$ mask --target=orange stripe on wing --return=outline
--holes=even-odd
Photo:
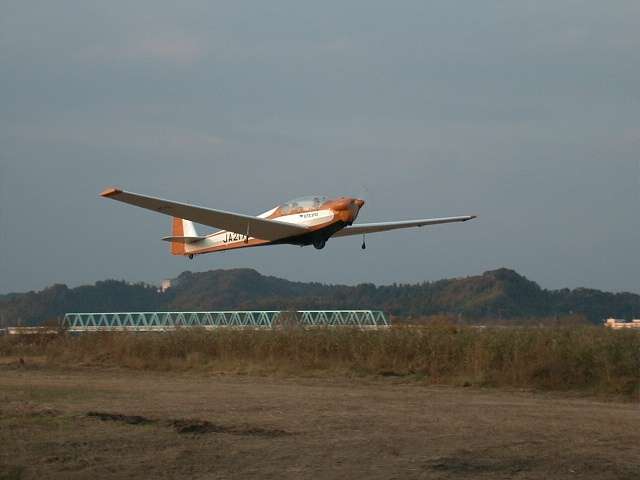
[[[119,189],[114,187],[110,187],[110,188],[105,189],[100,195],[104,197],[107,197],[115,195],[122,193],[122,190]]]

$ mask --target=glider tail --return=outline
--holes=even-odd
[[[184,255],[187,253],[185,240],[190,239],[198,239],[198,235],[194,226],[193,222],[179,218],[173,217],[172,231],[171,252],[174,255]]]

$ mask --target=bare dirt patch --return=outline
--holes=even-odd
[[[205,420],[191,419],[176,419],[164,421],[156,419],[152,419],[138,415],[127,415],[116,413],[90,411],[86,415],[87,417],[96,418],[102,421],[118,422],[130,425],[142,425],[155,424],[167,426],[173,428],[178,434],[194,434],[223,433],[239,435],[245,435],[272,438],[292,434],[280,429],[271,429],[258,427],[244,426],[230,426],[213,423]]]
[[[479,457],[472,452],[462,452],[454,456],[443,457],[435,459],[431,462],[427,463],[427,468],[433,471],[447,473],[458,476],[465,475],[474,475],[486,473],[497,473],[514,475],[520,472],[531,470],[534,466],[535,460],[525,457],[514,457],[506,459],[492,458],[485,458]]]
[[[184,434],[228,433],[228,434],[253,436],[271,438],[289,435],[291,434],[283,430],[244,426],[227,426],[215,424],[204,420],[173,420],[168,423],[175,429],[177,433]]]
[[[118,414],[103,412],[96,412],[92,411],[87,413],[87,417],[91,417],[96,418],[103,421],[111,421],[125,423],[131,425],[136,425],[154,423],[154,421],[142,416],[136,415],[128,415]]]

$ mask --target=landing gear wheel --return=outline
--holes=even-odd
[[[314,248],[318,249],[319,250],[323,249],[325,247],[326,241],[325,239],[316,239],[318,240],[314,240],[313,243]]]
[[[194,256],[193,254],[189,254],[188,257],[191,261],[194,257]]]
[[[366,248],[365,239],[365,235],[363,233],[362,243],[361,247],[364,251]]]

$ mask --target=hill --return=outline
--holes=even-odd
[[[0,325],[37,324],[55,320],[68,311],[212,310],[231,309],[337,309],[364,308],[379,309],[396,316],[413,319],[436,315],[454,316],[462,322],[536,323],[544,319],[563,317],[568,315],[581,316],[596,324],[610,315],[622,318],[629,318],[640,315],[640,295],[629,293],[612,293],[582,288],[578,289],[547,290],[512,270],[502,269],[486,272],[482,275],[413,284],[395,284],[383,286],[364,284],[353,286],[295,282],[261,274],[252,269],[211,270],[200,273],[184,272],[173,281],[173,287],[164,293],[158,292],[155,286],[144,284],[129,284],[123,281],[109,280],[71,289],[64,285],[55,285],[38,292],[18,293],[0,296]]]

